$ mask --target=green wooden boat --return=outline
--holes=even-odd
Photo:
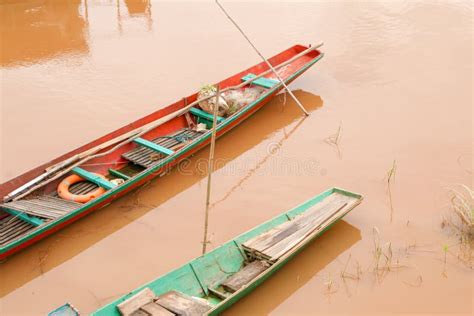
[[[96,311],[92,315],[104,316],[119,315],[217,315],[249,293],[278,270],[307,245],[350,211],[362,201],[361,195],[336,188],[332,188],[314,197],[300,205],[260,225],[213,250],[158,278],[138,288]]]

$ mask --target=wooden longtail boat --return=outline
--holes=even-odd
[[[333,187],[298,206],[260,225],[211,251],[160,277],[138,288],[96,311],[91,315],[102,316],[125,315],[217,315],[249,293],[278,270],[306,246],[363,201],[361,195]]]
[[[115,199],[158,176],[163,175],[170,168],[209,144],[211,133],[208,129],[212,126],[212,116],[200,109],[196,93],[138,120],[0,185],[0,196],[6,196],[0,207],[0,261],[97,209],[109,204]],[[282,84],[276,80],[274,75],[263,62],[218,83],[221,91],[234,88],[243,89],[253,86],[259,86],[264,90],[259,97],[228,117],[218,117],[217,136],[221,136],[257,111],[282,89]],[[324,56],[316,47],[296,45],[268,59],[285,83],[290,83]],[[58,194],[58,187],[68,176],[78,175],[83,181],[69,186],[69,195],[88,195],[92,199],[85,203],[79,203],[72,200],[61,198]],[[208,128],[203,131],[195,128],[197,123],[205,123]],[[104,193],[94,196],[99,187]],[[112,181],[120,178],[123,182]]]

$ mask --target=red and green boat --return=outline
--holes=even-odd
[[[106,135],[0,185],[0,196],[4,196],[3,201],[0,205],[0,261],[68,225],[91,212],[107,205],[117,198],[159,176],[184,159],[192,155],[210,143],[213,116],[199,107],[198,92]],[[253,100],[231,115],[217,118],[216,132],[218,137],[235,127],[262,107],[284,87],[266,63],[262,62],[218,83],[220,91],[246,89],[257,85],[263,91]],[[309,47],[296,45],[268,59],[269,61],[287,85],[322,58],[324,54],[318,50],[319,46]]]

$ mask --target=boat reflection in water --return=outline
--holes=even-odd
[[[40,61],[47,60],[66,54],[87,54],[89,49],[87,39],[88,21],[82,13],[81,0],[71,0],[62,2],[52,1],[23,1],[14,5],[0,5],[0,35],[3,44],[0,56],[0,66],[5,67],[34,64]]]

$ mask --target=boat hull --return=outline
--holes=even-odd
[[[282,224],[291,221],[307,212],[319,203],[324,203],[325,199],[335,195],[341,195],[351,199],[350,203],[344,204],[344,209],[319,229],[312,232],[293,248],[281,257],[267,269],[258,275],[248,283],[225,299],[213,300],[213,308],[206,313],[206,315],[218,315],[250,293],[284,266],[313,241],[330,228],[349,212],[362,202],[363,197],[359,194],[336,188],[331,188],[294,208],[242,234],[207,253],[164,275],[132,291],[128,294],[104,306],[91,314],[97,316],[120,316],[118,305],[127,300],[146,288],[151,289],[158,297],[169,291],[183,291],[187,295],[200,297],[211,301],[212,293],[205,290],[222,283],[223,278],[231,271],[240,270],[245,259],[243,244],[252,239],[268,232]]]
[[[7,245],[0,248],[0,261],[4,260],[15,253],[33,244],[67,226],[96,210],[97,210],[109,204],[116,199],[139,187],[155,178],[159,176],[183,160],[188,158],[205,147],[211,142],[209,132],[206,137],[202,137],[192,143],[191,146],[187,146],[171,159],[160,164],[156,167],[148,169],[137,176],[103,195],[87,203],[82,207],[58,219],[41,226],[33,230],[27,235],[20,238]],[[217,131],[217,137],[220,137],[237,126],[261,108],[267,103],[283,88],[279,85],[266,93],[239,113],[239,115],[232,116],[219,125]],[[323,57],[323,53],[319,53],[284,81],[289,84],[312,66],[316,62]]]

